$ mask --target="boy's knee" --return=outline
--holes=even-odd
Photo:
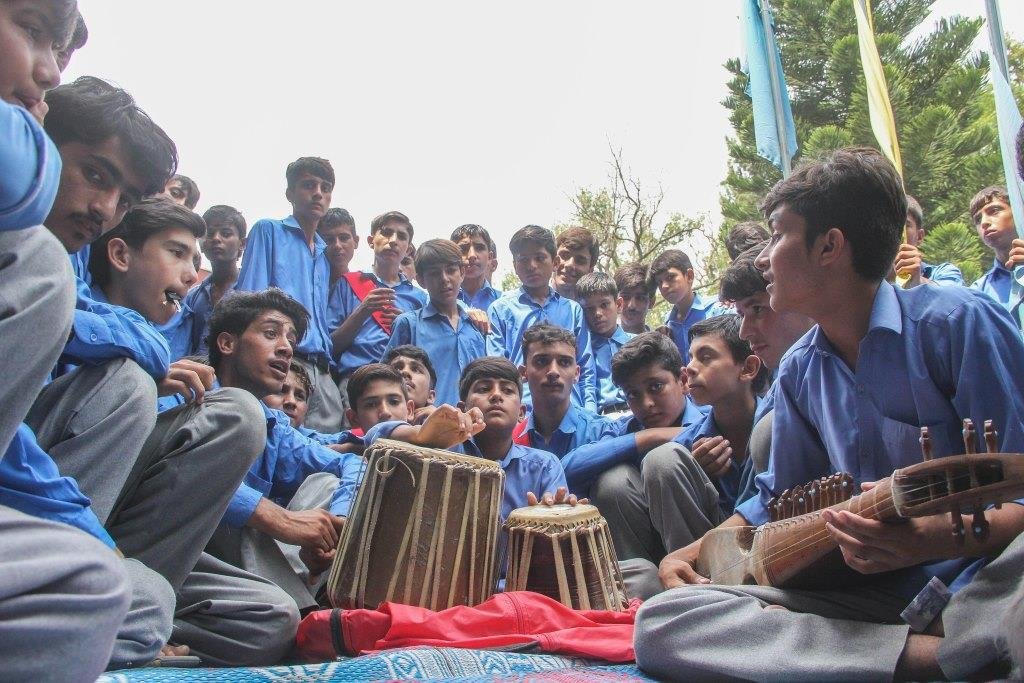
[[[135,560],[130,559],[122,561],[129,577],[132,591],[131,602],[127,617],[119,632],[111,658],[110,668],[141,665],[152,661],[168,641],[172,631],[175,606],[175,595],[171,586],[161,575]]]
[[[250,464],[264,450],[267,436],[267,419],[258,399],[248,391],[228,386],[210,393],[204,401],[204,409],[216,411],[219,416],[216,422],[220,437],[228,440],[235,446],[232,450],[248,460]]]
[[[619,500],[626,495],[629,489],[629,481],[635,467],[627,463],[621,463],[610,468],[600,474],[593,483],[590,490],[590,497],[596,501],[604,501],[608,503]]]

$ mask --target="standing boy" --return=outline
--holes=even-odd
[[[894,272],[898,275],[905,275],[910,277],[905,287],[909,288],[930,282],[941,285],[964,285],[963,277],[959,268],[951,263],[928,264],[923,261],[919,247],[925,236],[923,209],[918,201],[908,194],[907,199],[908,208],[905,226],[906,241],[901,244],[894,263]]]
[[[650,267],[649,278],[652,287],[656,286],[666,301],[673,307],[666,320],[666,324],[670,330],[684,363],[689,363],[689,342],[688,331],[693,324],[705,318],[723,311],[714,298],[703,299],[693,290],[694,272],[689,258],[682,250],[670,249],[657,256]]]
[[[451,239],[459,248],[462,254],[465,271],[462,286],[459,293],[459,300],[471,308],[487,311],[492,303],[500,297],[501,293],[490,284],[489,262],[496,257],[496,245],[486,229],[474,224],[466,224],[458,227],[451,233]]]
[[[349,265],[358,245],[358,237],[356,231],[354,219],[348,211],[342,208],[329,208],[320,220],[317,229],[319,235],[326,242],[326,253],[330,268],[330,286],[332,292],[337,281],[345,274],[349,272]]]
[[[523,332],[532,325],[542,322],[549,322],[569,330],[577,337],[577,361],[581,371],[581,380],[574,389],[573,400],[579,406],[596,413],[596,374],[589,333],[585,323],[581,307],[574,301],[559,294],[549,284],[552,274],[556,250],[554,237],[550,231],[540,226],[530,225],[519,230],[511,237],[510,248],[516,273],[523,284],[519,289],[505,294],[492,304],[488,312],[491,322],[491,331],[486,340],[487,355],[508,357],[515,365],[524,365],[522,342]],[[523,404],[530,404],[529,393],[526,389],[523,396]]]
[[[580,227],[570,227],[558,233],[555,240],[555,262],[552,278],[552,286],[561,296],[577,301],[576,285],[579,279],[594,270],[599,254],[598,246],[593,235],[588,229]]]
[[[410,422],[418,425],[435,410],[437,375],[429,356],[422,348],[409,344],[389,347],[382,361],[391,367],[403,377],[411,400],[414,406],[414,412]]]
[[[656,286],[649,279],[647,266],[637,262],[622,265],[614,275],[616,287],[619,293],[619,302],[621,326],[626,333],[636,334],[651,331],[646,322],[647,314],[653,302],[656,290]]]
[[[611,375],[611,358],[633,335],[625,332],[618,323],[620,308],[618,291],[613,277],[603,273],[591,273],[582,277],[577,284],[577,299],[583,308],[591,338],[597,377],[599,414],[606,415],[628,411],[623,390],[613,382]]]
[[[1015,223],[1006,189],[1000,186],[992,186],[980,190],[971,201],[970,214],[977,231],[983,242],[996,253],[992,268],[971,285],[972,289],[980,290],[1004,306],[1015,320],[1021,321],[1022,283],[1016,280],[1014,272],[1017,266],[1024,264],[1024,241],[1018,240]]]

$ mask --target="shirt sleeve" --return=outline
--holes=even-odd
[[[274,253],[273,244],[275,223],[268,220],[260,220],[253,225],[247,237],[239,272],[239,276],[234,286],[235,291],[261,291],[275,284],[273,257]]]
[[[237,528],[245,526],[263,497],[264,494],[243,480],[232,497],[223,518],[224,523],[232,527]]]
[[[362,457],[352,454],[338,454],[342,456],[337,462],[337,466],[331,470],[339,479],[339,484],[332,497],[329,507],[331,513],[338,516],[347,517],[350,513],[351,507],[366,471],[366,462]]]
[[[581,373],[580,380],[573,389],[582,392],[580,398],[583,407],[587,410],[595,413],[599,412],[598,405],[598,388],[595,357],[592,350],[590,333],[581,310],[578,305],[574,307],[575,325],[575,332],[577,339],[577,359]]]
[[[635,433],[622,433],[622,429],[617,422],[610,422],[602,428],[599,436],[595,441],[581,446],[569,452],[560,460],[570,491],[574,492],[587,490],[596,478],[605,471],[618,464],[638,462],[640,457],[637,447]]]
[[[407,312],[402,314],[395,320],[390,338],[381,357],[381,363],[389,351],[399,346],[412,343],[411,326],[412,322],[410,317],[414,314]]]
[[[41,225],[50,211],[58,189],[61,170],[61,159],[54,144],[28,111],[21,107],[0,102],[0,167],[3,171],[3,181],[0,185],[0,230],[16,230]]]
[[[964,280],[961,270],[955,265],[951,263],[941,263],[934,266],[928,277],[933,283],[941,285],[964,285]]]
[[[492,305],[488,311],[488,316],[491,323],[491,330],[490,334],[486,335],[485,344],[486,355],[507,358],[508,354],[506,347],[506,339],[507,329],[506,322],[502,313],[502,306]]]
[[[62,357],[62,362],[96,365],[116,358],[130,358],[157,380],[163,379],[167,374],[171,360],[168,343],[156,328],[135,311],[122,307],[92,300],[90,288],[80,278],[76,283],[78,292],[71,336],[66,345]]]

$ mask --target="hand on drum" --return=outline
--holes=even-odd
[[[485,428],[482,411],[475,407],[465,412],[447,404],[440,406],[430,414],[419,428],[412,441],[417,445],[436,448],[448,448],[462,443]]]
[[[285,510],[285,517],[278,526],[278,534],[271,534],[278,540],[294,545],[313,548],[327,552],[332,551],[337,547],[338,541],[345,519],[334,515],[325,510],[315,508],[314,510],[292,511]]]
[[[336,549],[325,551],[319,548],[305,546],[300,548],[299,557],[309,570],[310,578],[313,579],[328,569],[333,561],[334,557],[336,553]]]
[[[545,505],[549,506],[559,504],[566,504],[573,506],[580,504],[584,505],[590,503],[588,498],[577,499],[576,494],[569,494],[566,487],[558,487],[555,493],[545,492],[540,499],[531,491],[527,491],[527,505]]]

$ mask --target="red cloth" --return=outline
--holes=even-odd
[[[531,441],[530,436],[527,430],[527,420],[521,420],[515,427],[512,434],[512,439],[515,444],[531,447]]]
[[[378,610],[320,610],[307,615],[299,625],[295,644],[300,655],[312,661],[320,661],[372,651],[414,646],[457,647],[472,649],[496,648],[519,644],[535,643],[544,652],[622,663],[634,661],[633,636],[635,614],[640,605],[640,600],[631,600],[627,611],[574,610],[546,596],[530,592],[498,593],[477,607],[457,606],[440,612],[391,602],[383,603]]]
[[[357,271],[352,271],[342,275],[346,279],[359,301],[362,302],[370,292],[379,286],[373,279],[361,272]],[[371,316],[387,335],[391,336],[392,330],[391,323],[384,319],[382,311],[373,311]]]

